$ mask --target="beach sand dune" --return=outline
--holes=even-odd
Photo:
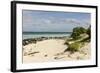
[[[67,49],[67,45],[64,45],[65,41],[66,40],[58,39],[50,39],[48,40],[39,41],[35,44],[36,43],[33,43],[23,46],[23,63],[28,63],[43,62],[58,61],[74,60],[83,59],[89,59],[90,57],[90,45],[91,47],[90,43],[85,46],[82,48],[80,49],[83,49],[78,52],[72,53],[72,54],[69,52],[64,52],[65,49]]]

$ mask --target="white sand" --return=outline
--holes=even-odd
[[[90,47],[91,49],[90,45],[91,47],[90,43],[83,47],[82,50],[81,50],[78,52],[76,52],[72,54],[69,52],[65,52],[64,54],[64,50],[68,47],[65,45],[64,44],[65,41],[60,39],[52,39],[48,40],[40,41],[35,44],[30,44],[22,47],[24,48],[23,51],[23,63],[42,62],[57,61],[73,60],[84,59],[89,59],[90,57]]]

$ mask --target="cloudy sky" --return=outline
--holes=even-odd
[[[28,10],[23,10],[23,31],[26,32],[71,32],[74,27],[81,26],[87,28],[88,28],[91,23],[91,17],[90,13],[84,13],[68,12],[64,12],[48,11],[44,11]]]

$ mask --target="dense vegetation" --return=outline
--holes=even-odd
[[[77,27],[73,29],[73,34],[72,32],[71,37],[74,39],[78,39],[82,37],[80,35],[84,33],[86,33],[86,29],[82,27]]]
[[[79,51],[80,48],[84,46],[84,43],[89,42],[90,42],[91,36],[91,27],[90,27],[87,29],[86,29],[82,27],[78,27],[74,28],[72,33],[70,37],[71,39],[68,40],[64,43],[68,45],[68,47],[65,51],[65,52],[67,51],[76,52],[74,51]],[[84,36],[89,36],[87,37]],[[68,42],[73,42],[71,43]],[[84,34],[84,35],[83,36],[83,34]]]
[[[69,46],[67,50],[70,51],[75,52],[73,51],[78,51],[80,47],[81,44],[78,42],[70,44],[69,45]]]

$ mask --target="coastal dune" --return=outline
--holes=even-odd
[[[71,53],[69,51],[65,52],[63,51],[66,50],[68,46],[63,44],[65,43],[65,40],[61,39],[47,39],[49,40],[38,41],[37,43],[33,43],[23,46],[23,63],[28,63],[43,62],[57,61],[61,61],[74,60],[83,60],[91,58],[90,57],[90,48],[91,44],[89,43],[86,44],[86,46],[82,47],[79,52]]]

